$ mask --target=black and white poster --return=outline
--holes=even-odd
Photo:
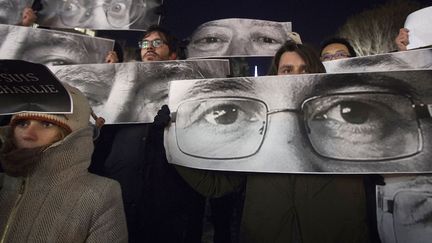
[[[43,26],[58,28],[77,28],[100,29],[106,30],[115,29],[127,29],[146,30],[150,25],[159,24],[160,18],[160,11],[159,7],[163,4],[163,0],[97,0],[90,1],[82,0],[42,0],[43,8],[38,14],[38,19],[37,23]]]
[[[21,21],[23,11],[25,7],[31,7],[33,2],[33,0],[0,0],[0,24],[5,24],[16,25],[20,23]]]
[[[98,115],[104,117],[107,124],[118,123],[144,123],[153,122],[153,118],[162,105],[167,104],[168,98],[168,82],[172,80],[191,79],[195,78],[226,77],[229,73],[229,65],[227,60],[191,60],[189,61],[133,62],[128,63],[106,64],[78,65],[56,66],[50,67],[58,79],[71,85],[79,89],[87,96],[94,111]]]
[[[381,71],[393,71],[415,69],[432,69],[432,48],[427,48],[425,49],[421,49],[406,51],[389,53],[367,56],[349,58],[322,62],[326,69],[327,73],[356,72]]]
[[[0,60],[0,114],[4,115],[27,111],[46,113],[61,113],[63,114],[72,112],[71,99],[68,93],[61,83],[46,66],[39,64],[18,60]]]
[[[253,78],[210,79],[173,81],[170,85],[169,104],[173,119],[171,125],[166,129],[165,144],[168,159],[172,163],[200,169],[286,173],[379,173],[428,172],[432,171],[430,160],[432,153],[432,145],[430,137],[432,133],[432,120],[427,108],[432,101],[432,70],[413,70],[409,71],[377,72],[330,74],[313,74],[261,77]]]
[[[187,47],[187,54],[188,58],[228,57],[231,56],[273,56],[281,45],[286,41],[291,39],[299,41],[300,37],[297,33],[291,32],[291,22],[277,22],[264,20],[250,19],[233,18],[231,19],[223,19],[207,22],[199,26],[190,37],[190,41]]]
[[[93,37],[85,35],[45,29],[24,27],[20,26],[4,25],[0,25],[0,59],[16,59],[39,63],[47,65],[65,65],[76,64],[103,63],[108,52],[114,49],[114,41],[108,39]]]
[[[432,193],[432,176],[427,174],[419,175],[387,175],[385,178],[385,185],[377,185],[377,213],[378,229],[380,233],[381,243],[391,243],[395,242],[402,243],[409,243],[413,242],[420,243],[427,243],[431,241],[432,237],[432,226],[431,217],[432,209],[431,205]]]

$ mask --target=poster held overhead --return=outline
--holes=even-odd
[[[0,60],[0,114],[4,115],[9,114],[13,114],[21,112],[32,112],[51,113],[64,114],[72,112],[72,104],[70,96],[59,80],[55,76],[45,65],[18,60]]]

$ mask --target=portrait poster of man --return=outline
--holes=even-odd
[[[215,170],[291,173],[377,173],[428,172],[432,171],[432,165],[429,161],[432,151],[431,134],[432,120],[426,106],[432,102],[432,70],[412,70],[410,71],[377,72],[330,74],[313,74],[248,78],[213,79],[173,81],[170,85],[169,104],[172,114],[172,121],[165,134],[165,145],[168,160],[172,163],[195,168]]]
[[[432,30],[428,23],[432,23],[432,6],[418,10],[412,13],[408,16],[405,23],[405,28],[409,29],[409,43],[407,46],[408,50],[432,45]]]
[[[163,4],[163,0],[95,0],[91,1],[81,0],[42,0],[43,8],[38,14],[38,18],[37,23],[43,26],[59,28],[82,28],[108,30],[113,29],[127,29],[146,30],[149,26],[160,23],[160,12],[159,8]]]
[[[322,62],[326,69],[327,73],[354,72],[381,71],[392,71],[414,69],[432,69],[432,48],[426,48],[424,49],[411,50],[409,51],[395,52],[382,54],[367,56],[356,57]]]
[[[299,35],[291,30],[291,22],[278,22],[263,20],[234,18],[223,19],[207,22],[199,26],[190,37],[190,41],[187,47],[187,54],[188,58],[228,57],[235,56],[273,56],[281,45],[286,41],[291,39],[298,40],[300,39]]]
[[[227,60],[207,60],[138,62],[107,64],[78,65],[56,66],[52,66],[51,69],[60,80],[69,84],[81,90],[88,98],[95,113],[105,118],[107,124],[120,123],[146,123],[153,122],[153,119],[162,105],[167,104],[168,98],[168,82],[172,80],[192,79],[197,78],[226,77],[229,73],[229,65]]]
[[[23,11],[25,7],[29,7],[32,6],[33,0],[0,0],[0,24],[5,24],[16,25],[20,23],[21,21]]]
[[[46,66],[39,64],[18,60],[0,60],[0,115],[11,114],[26,111],[54,113],[71,113],[72,109],[71,104],[72,104],[70,96],[59,80],[55,76]]]
[[[44,64],[45,65],[61,65],[99,63],[103,63],[106,55],[109,51],[113,50],[114,44],[113,40],[94,37],[85,35],[45,29],[6,25],[0,25],[0,59],[15,59]]]

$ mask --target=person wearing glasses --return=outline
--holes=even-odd
[[[342,59],[353,57],[356,57],[357,55],[354,49],[347,39],[338,37],[334,37],[323,41],[321,44],[320,53],[320,59],[322,62],[327,61]]]
[[[165,162],[165,156],[159,154],[164,152],[163,147],[153,147],[155,143],[149,140],[150,124],[119,124],[113,126],[103,127],[114,129],[114,133],[111,149],[104,163],[104,174],[109,177],[121,183],[128,227],[130,242],[152,242],[156,243],[173,242],[185,242],[196,243],[201,242],[202,220],[202,212],[205,199],[186,184],[171,165]],[[126,69],[121,72],[127,77],[139,76],[139,71],[144,73],[145,81],[133,91],[134,95],[128,104],[133,108],[137,105],[144,106],[146,93],[141,86],[149,84],[153,86],[150,90],[154,90],[155,86],[162,84],[162,89],[157,89],[157,96],[166,96],[166,78],[172,78],[177,75],[198,75],[192,70],[182,69],[183,65],[177,64],[171,65],[163,61],[177,60],[177,40],[169,31],[159,26],[154,25],[149,27],[138,44],[142,62],[157,62],[153,67],[158,71],[146,73],[144,68],[132,71]],[[124,89],[117,87],[114,92],[118,92],[117,95],[109,95],[115,98],[121,97],[128,99]],[[141,114],[130,114],[138,117]],[[154,94],[148,96],[153,98]],[[142,120],[141,117],[135,120]]]

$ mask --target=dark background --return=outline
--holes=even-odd
[[[299,33],[303,42],[318,46],[323,39],[334,34],[340,26],[344,24],[348,17],[386,2],[386,0],[358,0],[354,1],[346,0],[281,0],[164,0],[163,15],[161,25],[173,32],[180,39],[188,37],[196,27],[205,22],[218,19],[229,18],[248,18],[278,21],[291,21],[293,30]],[[432,0],[416,0],[425,6],[432,5]]]

